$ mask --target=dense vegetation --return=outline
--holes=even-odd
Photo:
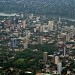
[[[16,51],[10,51],[9,48],[6,47],[0,48],[0,56],[1,60],[0,61],[1,65],[0,66],[2,66],[6,68],[13,67],[14,67],[22,69],[32,68],[33,70],[35,64],[36,65],[41,65],[37,63],[39,62],[39,60],[43,58],[43,52],[47,51],[49,54],[53,54],[55,49],[54,45],[48,44],[45,44],[41,45],[32,45],[34,46],[29,45],[29,49],[22,51],[14,52]],[[38,66],[37,68],[40,68],[41,66],[40,67]],[[37,49],[37,51],[34,50]]]
[[[22,13],[20,12],[31,13],[44,14],[59,15],[64,16],[68,16],[72,18],[73,18],[75,13],[74,12],[75,7],[74,9],[75,5],[75,4],[74,0],[0,0],[0,12],[5,12],[10,13],[14,12],[18,12]]]

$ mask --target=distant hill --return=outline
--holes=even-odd
[[[5,12],[9,13],[13,12],[17,12],[21,13],[19,12],[31,13],[46,14],[58,15],[65,16],[74,17],[75,13],[74,10],[75,12],[75,1],[74,3],[75,0],[0,0],[0,12]]]

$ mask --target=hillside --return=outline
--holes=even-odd
[[[11,12],[9,13],[14,12],[20,12],[18,13],[23,12],[30,13],[34,13],[38,14],[36,13],[41,14],[49,14],[56,15],[67,16],[74,17],[75,12],[74,14],[75,8],[74,9],[75,5],[74,2],[75,0],[0,0],[0,12],[7,12],[7,13]]]

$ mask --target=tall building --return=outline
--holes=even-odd
[[[25,49],[29,48],[28,47],[28,41],[27,43],[26,39],[24,39],[24,44],[23,42],[24,48]]]
[[[62,63],[60,61],[57,65],[57,73],[61,75],[62,69]]]
[[[15,15],[13,19],[13,22],[14,26],[17,26],[18,22],[18,19],[16,15]]]
[[[9,28],[11,25],[11,20],[7,20],[7,24]]]
[[[53,31],[54,23],[53,21],[48,21],[48,29],[49,31]]]
[[[67,55],[66,54],[66,47],[64,47],[63,50],[63,56]]]
[[[28,47],[30,35],[30,31],[26,31],[26,36],[24,40],[24,49],[27,49]]]
[[[30,31],[28,31],[30,30],[26,31],[26,40],[29,41],[30,35]]]
[[[55,64],[57,65],[59,62],[59,56],[55,56]]]
[[[70,37],[69,32],[66,36],[66,42],[69,42],[70,41]]]
[[[22,23],[23,26],[22,26],[25,30],[26,26],[26,22],[27,21],[23,20]]]
[[[61,24],[61,18],[59,16],[59,20],[58,23]]]
[[[42,32],[43,31],[43,27],[41,26],[40,25],[40,30],[38,31]]]
[[[14,48],[17,46],[17,39],[15,38],[11,38],[11,47]]]
[[[19,16],[22,18],[24,18],[24,14],[23,13]]]
[[[44,32],[45,30],[45,25],[41,25],[40,28],[40,32]]]
[[[48,52],[44,52],[43,54],[43,58],[44,62],[47,62]]]
[[[38,38],[38,42],[39,44],[43,44],[43,36],[39,36]]]

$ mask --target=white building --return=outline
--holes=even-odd
[[[44,32],[45,30],[45,25],[41,25],[40,28],[40,32]]]
[[[59,56],[55,56],[55,64],[57,65],[59,62]]]
[[[62,67],[62,63],[60,61],[57,65],[57,73],[61,75]]]
[[[19,16],[22,18],[25,16],[22,14]]]
[[[54,23],[54,21],[48,21],[48,29],[49,31],[53,31]]]

